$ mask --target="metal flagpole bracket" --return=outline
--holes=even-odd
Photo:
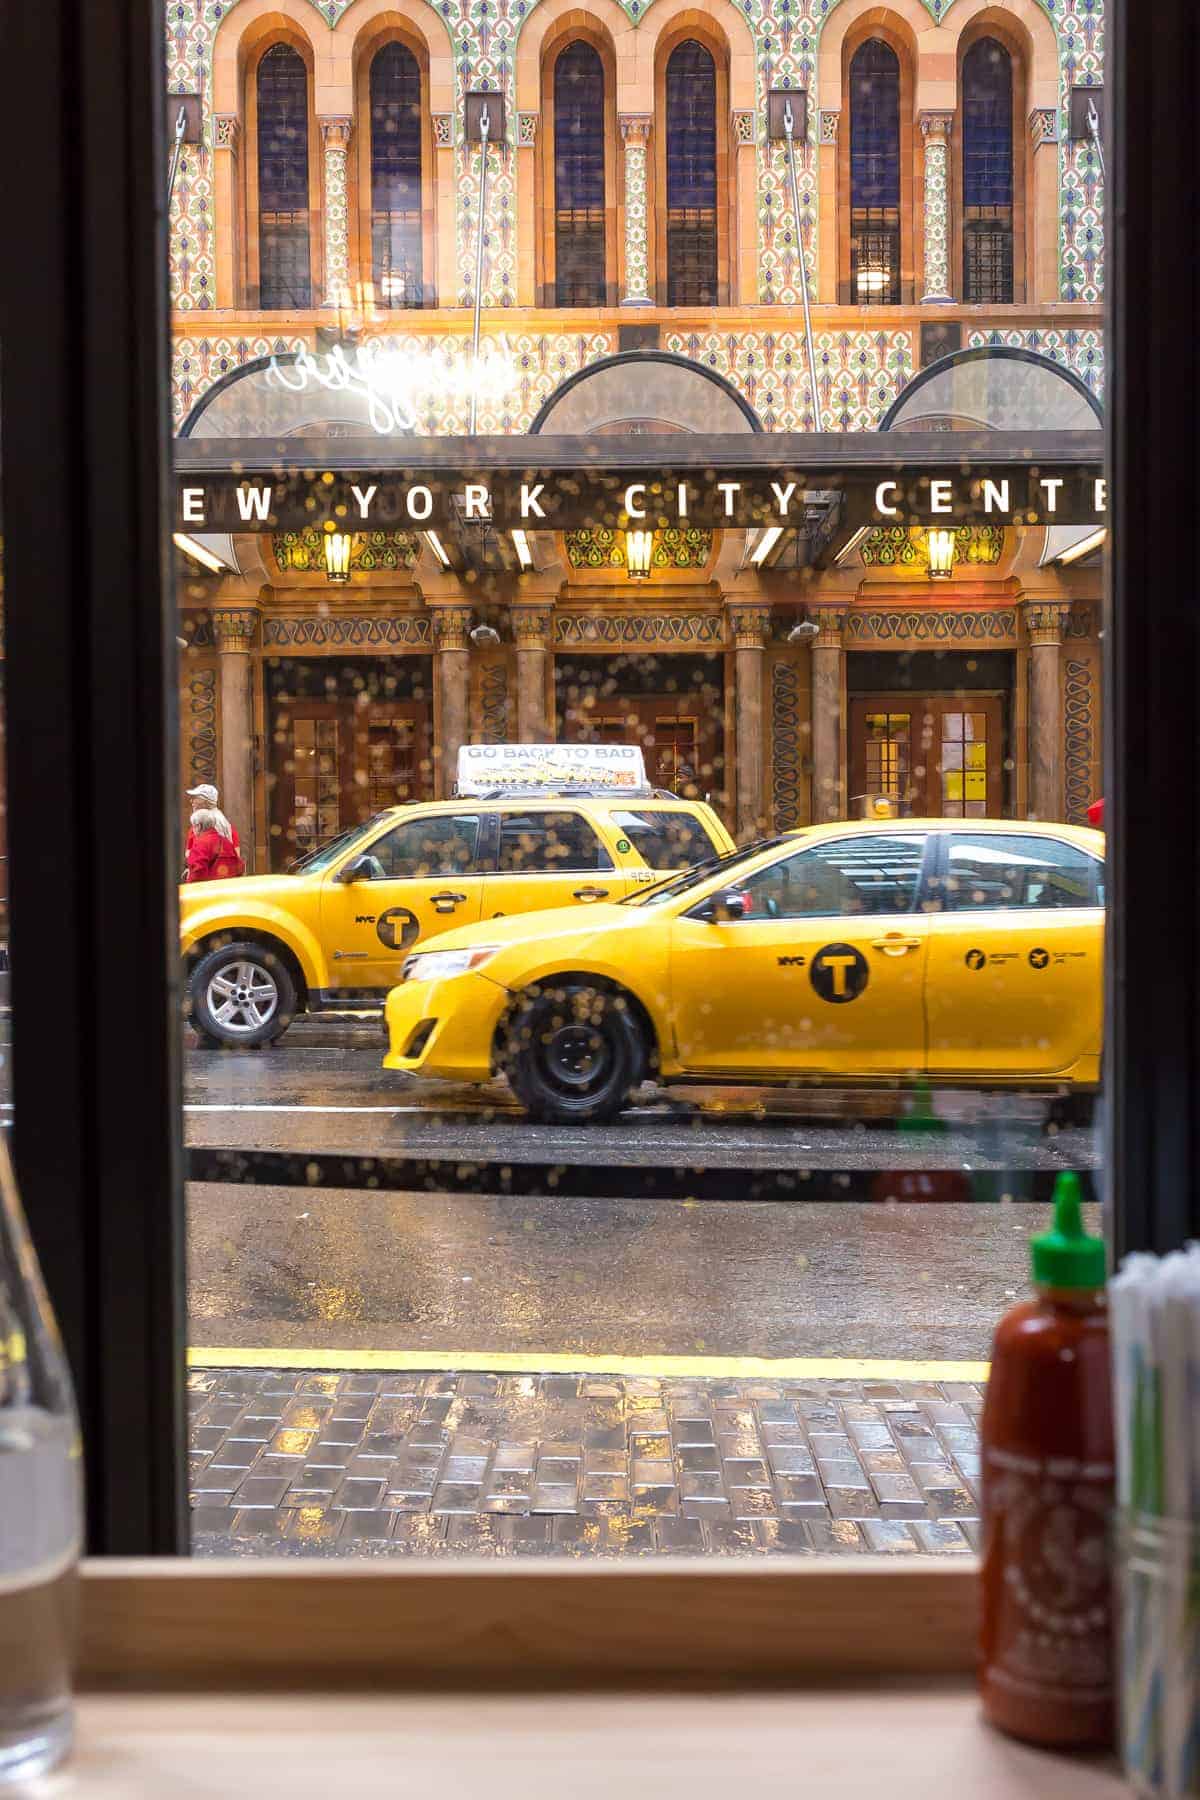
[[[167,99],[167,120],[172,146],[168,177],[167,202],[169,206],[172,197],[183,144],[199,144],[202,139],[202,101],[199,93],[169,93]]]
[[[795,155],[796,136],[807,141],[808,96],[806,90],[772,89],[768,95],[768,137],[773,140],[782,139],[786,144],[789,181],[796,235],[813,427],[818,432],[824,429],[818,396],[807,262],[804,250],[799,189]]]
[[[471,393],[469,417],[469,435],[476,436],[477,428],[484,248],[485,243],[489,142],[505,143],[505,103],[502,95],[487,90],[469,91],[465,97],[465,137],[468,142],[477,142],[480,147],[480,172],[473,310]]]

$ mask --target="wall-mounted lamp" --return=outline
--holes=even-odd
[[[352,544],[352,535],[327,527],[324,540],[325,567],[327,580],[333,583],[345,583],[349,581]]]
[[[628,578],[635,580],[646,580],[651,575],[654,535],[652,531],[643,529],[629,529],[625,531],[626,563]]]
[[[490,646],[499,644],[501,640],[498,630],[490,624],[480,623],[471,628],[468,634],[472,643],[479,647]]]
[[[935,580],[951,579],[953,572],[955,549],[955,536],[952,530],[945,528],[929,528],[926,533],[926,548],[929,578]]]

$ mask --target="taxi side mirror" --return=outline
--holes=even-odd
[[[350,884],[359,881],[372,879],[376,860],[364,855],[360,855],[351,859],[337,874],[336,879],[338,883]]]
[[[720,924],[747,917],[753,908],[750,894],[740,890],[730,889],[720,891],[701,904],[691,916],[706,922]]]

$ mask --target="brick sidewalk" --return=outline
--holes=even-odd
[[[350,1374],[216,1370],[190,1374],[192,1543],[196,1554],[765,1552],[967,1553],[978,1544],[978,1387],[971,1384],[698,1380],[548,1375]]]

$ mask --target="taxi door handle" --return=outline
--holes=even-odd
[[[465,894],[450,892],[437,893],[430,896],[430,901],[439,912],[452,910],[467,899]]]
[[[605,888],[595,887],[583,887],[573,891],[573,897],[582,901],[592,901],[604,899],[608,896],[609,890]]]
[[[921,948],[922,938],[906,936],[897,932],[872,941],[872,946],[886,954],[896,956],[904,954],[908,951]]]

